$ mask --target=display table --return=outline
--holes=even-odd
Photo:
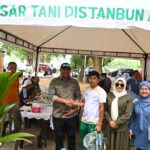
[[[54,129],[53,124],[52,117],[52,113],[53,107],[45,104],[41,104],[41,111],[40,113],[36,113],[31,111],[31,106],[25,106],[25,105],[20,108],[22,118],[24,119],[25,117],[29,119],[33,119],[32,118],[39,120],[42,119],[51,121],[50,122],[50,125],[51,129]]]

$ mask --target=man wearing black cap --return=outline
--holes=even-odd
[[[71,68],[70,64],[67,63],[63,63],[60,68],[60,76],[52,80],[49,86],[49,91],[50,99],[54,102],[53,105],[53,121],[55,134],[56,150],[60,150],[60,149],[64,148],[64,137],[66,132],[68,139],[68,150],[76,150],[76,145],[75,141],[76,141],[75,137],[76,127],[76,121],[77,121],[76,117],[78,113],[78,109],[75,107],[73,107],[73,103],[74,101],[78,101],[81,99],[81,95],[80,88],[78,82],[74,79],[70,77]]]

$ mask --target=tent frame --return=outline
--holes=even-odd
[[[56,48],[42,47],[43,45],[52,40],[63,33],[67,30],[73,26],[67,26],[67,27],[59,32],[55,35],[48,39],[38,46],[35,46],[35,45],[8,32],[4,30],[0,29],[0,40],[5,41],[3,42],[8,42],[15,45],[23,47],[23,48],[31,51],[36,53],[35,71],[35,74],[37,74],[38,69],[38,59],[39,53],[43,52],[48,53],[59,53],[64,54],[81,55],[87,55],[91,56],[91,55],[103,57],[118,57],[129,58],[140,59],[144,59],[144,79],[146,79],[147,75],[146,69],[147,67],[147,59],[148,59],[150,54],[147,54],[144,50],[124,29],[122,29],[123,34],[124,33],[139,49],[145,54],[137,53],[117,52],[105,51],[101,51],[83,50],[72,49],[60,48]]]

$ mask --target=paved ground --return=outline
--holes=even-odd
[[[41,149],[42,150],[55,150],[54,134],[54,132],[53,131],[51,132],[50,133],[49,138],[47,140],[47,146],[45,149],[44,144]],[[12,143],[5,143],[1,149],[0,147],[0,150],[13,150],[14,148],[14,142],[10,142]],[[76,142],[77,140],[76,144],[77,150],[81,150],[81,144],[79,134],[77,134],[77,138]],[[33,150],[33,146],[30,144],[26,143],[25,142],[24,147],[22,150]],[[65,141],[65,145],[67,143],[66,139]]]
[[[47,141],[47,146],[45,149],[44,144],[40,150],[55,150],[54,134],[53,132],[52,132],[50,132],[50,135]],[[12,142],[10,143],[5,143],[1,149],[0,147],[0,150],[14,150],[14,143]],[[77,150],[82,150],[81,147],[81,142],[79,134],[77,134],[77,138],[76,143]],[[26,143],[25,142],[24,147],[22,150],[33,150],[33,146],[30,144]],[[129,149],[132,150],[136,150],[133,148]],[[67,141],[64,142],[67,143]]]

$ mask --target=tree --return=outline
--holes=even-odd
[[[73,55],[71,58],[71,65],[73,69],[76,69],[81,67],[82,65],[83,57],[81,56]]]
[[[43,53],[42,53],[40,57],[40,62],[45,63],[49,63],[52,59],[52,58],[56,57],[57,58],[64,57],[65,59],[65,55],[57,54]]]
[[[91,56],[90,58],[91,58],[94,70],[96,70],[101,73],[103,72],[102,67],[106,66],[107,65],[112,62],[113,58],[106,57],[102,58],[104,57]]]
[[[93,66],[94,70],[99,71],[97,72],[102,73],[102,58],[100,57],[95,56],[91,56],[92,62],[93,62]]]
[[[84,66],[84,62],[86,58],[84,56],[80,56],[81,58],[81,68],[78,78],[79,81],[83,81],[82,80],[84,76],[84,70],[85,70]]]
[[[24,50],[21,48],[17,47],[13,45],[4,44],[3,47],[5,50],[7,55],[12,56],[10,55],[14,55],[20,58],[22,61],[27,60],[27,63],[30,65],[34,64],[33,63],[33,52],[27,51],[28,50]]]
[[[87,56],[86,59],[87,59],[86,61],[86,65],[85,67],[89,66],[93,66],[94,70],[96,70],[101,73],[102,73],[102,66],[105,66],[109,64],[113,59],[111,58],[105,57],[105,58],[94,56]],[[71,58],[71,65],[73,69],[80,68],[80,71],[78,79],[80,81],[82,81],[82,79],[84,75],[84,70],[85,70],[84,66],[85,56],[83,56],[73,55]],[[103,63],[102,61],[103,59]]]
[[[15,45],[4,44],[3,47],[5,50],[7,55],[11,56],[12,55],[16,55],[14,56],[19,57],[22,61],[26,60],[28,65],[33,65],[33,52],[28,51],[18,47],[14,46]],[[42,53],[40,58],[40,62],[45,63],[49,63],[53,57],[65,57],[65,55],[55,54],[56,55],[47,53]]]
[[[40,62],[45,63],[49,63],[51,61],[52,57],[52,55],[47,53],[42,53],[40,56]]]
[[[104,57],[103,60],[103,66],[102,64],[103,67],[106,66],[114,60],[114,58],[106,57]]]

